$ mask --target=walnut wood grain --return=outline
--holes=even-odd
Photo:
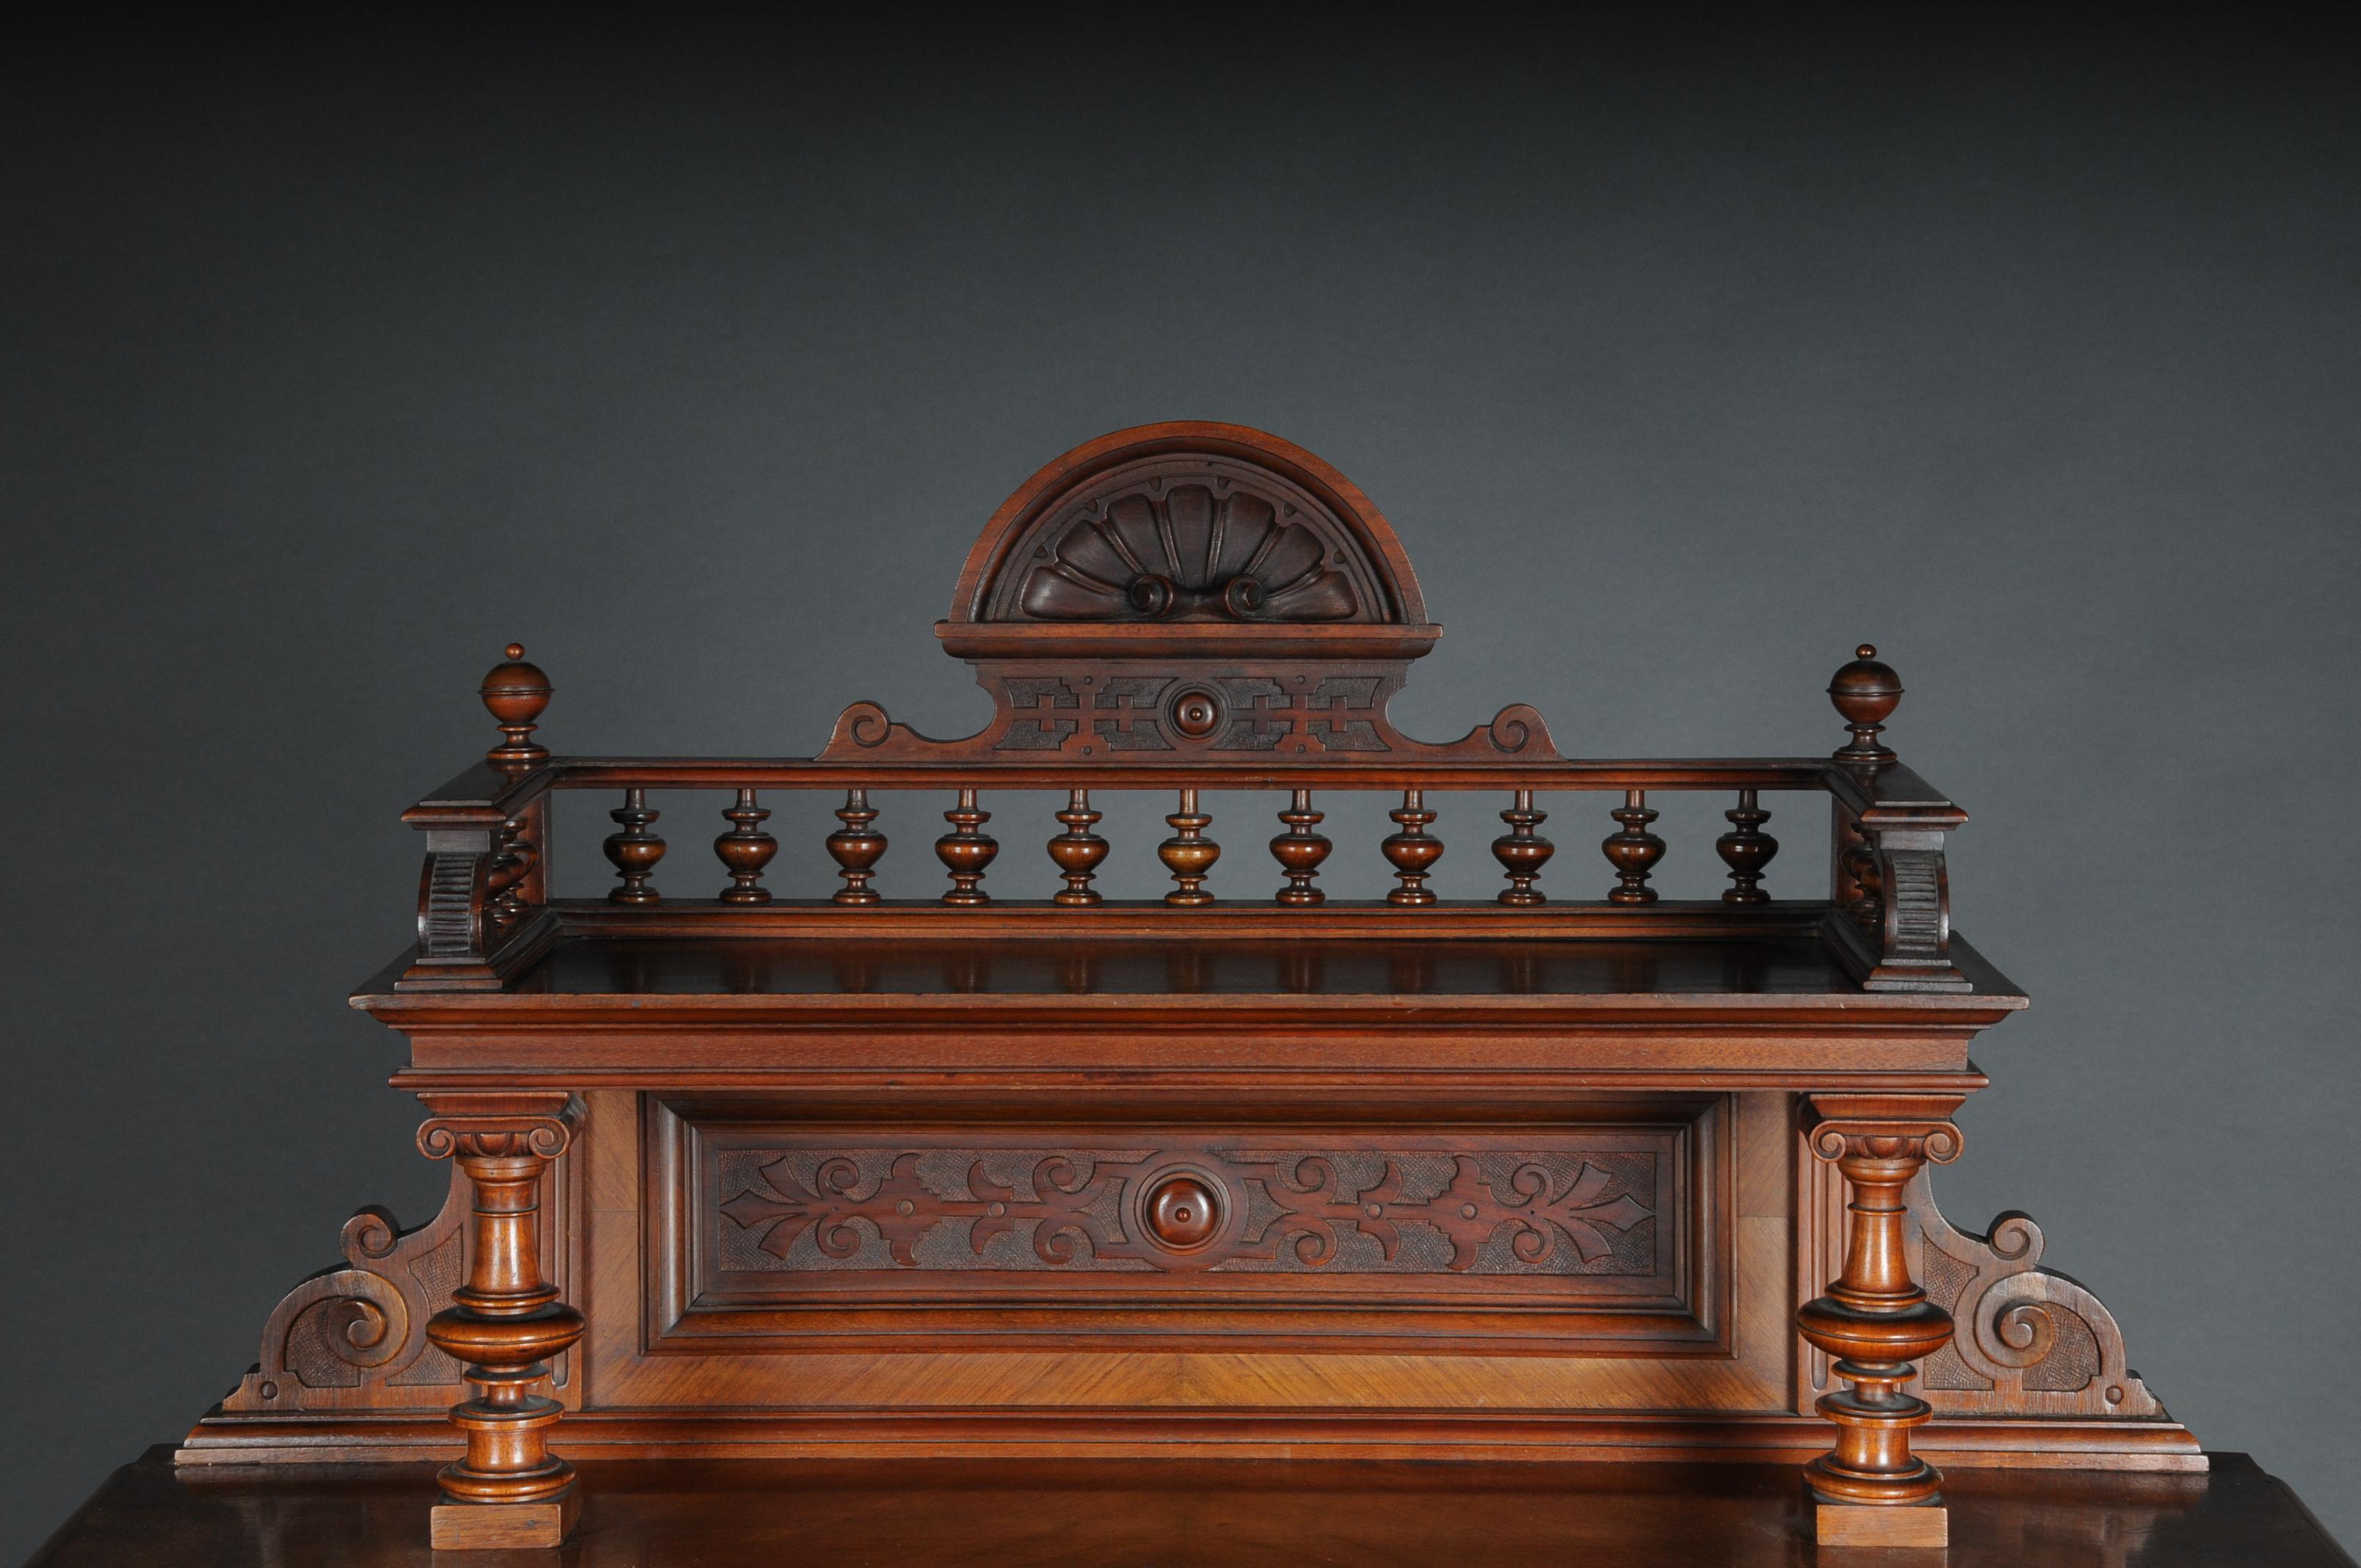
[[[1559,1560],[1688,1565],[1831,1563],[1810,1540],[1804,1497],[1784,1466],[1284,1461],[910,1461],[899,1458],[720,1462],[686,1458],[655,1463],[586,1462],[587,1507],[568,1560],[590,1568],[650,1568],[752,1559],[983,1568],[1029,1562],[1293,1568],[1306,1562],[1506,1568]],[[1952,1477],[1949,1555],[1922,1554],[1950,1568],[2348,1568],[2353,1564],[2293,1494],[2243,1454],[2223,1453],[2206,1474],[2159,1476],[1993,1469]],[[40,1568],[179,1568],[192,1563],[329,1563],[426,1568],[432,1475],[427,1465],[176,1472],[162,1448],[113,1475],[32,1560]]]
[[[1178,422],[1115,433],[1052,460],[1007,499],[977,537],[938,636],[991,705],[972,734],[932,739],[855,701],[811,758],[566,757],[544,748],[551,681],[513,645],[480,687],[500,743],[402,815],[423,845],[415,945],[351,998],[409,1041],[397,1084],[441,1108],[463,1207],[407,1235],[367,1213],[344,1235],[344,1266],[296,1287],[268,1323],[258,1366],[180,1450],[187,1469],[453,1453],[447,1405],[469,1443],[432,1528],[448,1546],[550,1536],[577,1496],[548,1437],[576,1456],[1208,1454],[1805,1461],[1830,1505],[1884,1513],[1872,1531],[1929,1533],[1931,1465],[2193,1470],[2202,1456],[2126,1365],[2119,1329],[2089,1291],[2043,1266],[2031,1222],[2005,1214],[1981,1238],[1945,1223],[1911,1163],[1982,1081],[1970,1049],[2026,998],[1950,927],[1946,843],[1967,817],[1888,743],[1902,682],[1865,644],[1828,690],[1850,741],[1831,755],[1672,760],[1564,758],[1538,710],[1518,704],[1441,743],[1403,733],[1392,704],[1440,635],[1392,526],[1351,482],[1301,447],[1238,426]],[[1826,797],[1828,876],[1769,893],[1766,791]],[[1592,795],[1556,812],[1611,813],[1608,878],[1543,892],[1545,794]],[[590,846],[554,842],[558,791],[597,791],[617,882],[605,897],[557,897],[550,876]],[[710,822],[710,790],[730,802],[714,848],[728,880],[659,890],[660,817]],[[1504,886],[1448,899],[1443,845],[1496,811]],[[1224,858],[1213,817],[1277,810],[1269,868]],[[1708,792],[1730,829],[1707,841],[1658,827],[1663,792]],[[765,884],[790,832],[834,865],[839,887]],[[1708,841],[1730,881],[1718,898],[1664,897],[1658,868],[1696,865]],[[1106,791],[1151,792],[1171,836],[1121,843]],[[1163,898],[1108,899],[1098,874],[1115,854],[1171,873]],[[885,813],[948,827],[910,866],[888,858]],[[1334,864],[1392,873],[1383,899],[1334,897]],[[1510,578],[1480,610],[1513,614],[1528,590]],[[1024,849],[1003,862],[988,801]]]

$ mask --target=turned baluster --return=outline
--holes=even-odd
[[[1721,894],[1722,902],[1736,905],[1754,905],[1770,901],[1760,885],[1765,868],[1778,851],[1778,839],[1760,830],[1772,815],[1757,805],[1757,790],[1748,788],[1740,790],[1738,806],[1723,814],[1733,828],[1716,840],[1716,850],[1728,866],[1734,886]]]
[[[487,876],[488,913],[493,925],[504,933],[522,919],[526,906],[520,892],[537,862],[537,851],[527,836],[526,823],[520,817],[503,822],[496,854]]]
[[[1051,895],[1054,904],[1069,906],[1094,905],[1103,902],[1103,895],[1090,886],[1097,866],[1108,856],[1111,847],[1106,839],[1089,830],[1104,817],[1091,807],[1087,789],[1071,789],[1068,807],[1053,814],[1067,830],[1049,840],[1048,850],[1067,886]]]
[[[714,840],[715,852],[732,878],[732,884],[719,894],[721,902],[739,904],[760,904],[772,902],[773,894],[759,884],[764,868],[776,853],[778,841],[758,826],[772,814],[758,806],[754,789],[739,788],[735,804],[721,814],[735,826]]]
[[[552,1374],[547,1361],[576,1344],[584,1332],[584,1319],[542,1275],[539,1255],[539,1190],[544,1173],[571,1140],[571,1122],[566,1095],[423,1095],[433,1116],[419,1129],[418,1146],[430,1158],[454,1157],[473,1188],[468,1276],[425,1327],[427,1340],[457,1361],[475,1396],[452,1408],[448,1420],[465,1434],[467,1453],[437,1475],[445,1498],[430,1514],[431,1545],[437,1549],[558,1545],[579,1511],[572,1467],[547,1451],[548,1429],[559,1421],[564,1408],[544,1391]]]
[[[1811,1102],[1823,1119],[1808,1139],[1815,1157],[1834,1162],[1850,1185],[1847,1244],[1841,1277],[1796,1313],[1802,1337],[1834,1358],[1833,1375],[1853,1385],[1820,1397],[1815,1409],[1838,1427],[1833,1450],[1806,1465],[1806,1477],[1817,1502],[1817,1539],[1829,1543],[1944,1545],[1948,1522],[1938,1504],[1941,1474],[1911,1452],[1911,1430],[1932,1418],[1927,1402],[1902,1391],[1916,1373],[1916,1363],[1941,1349],[1953,1336],[1953,1320],[1909,1277],[1905,1190],[1926,1161],[1949,1162],[1960,1151],[1960,1134],[1946,1118],[1957,1102],[1947,1102],[1917,1115],[1890,1102],[1814,1095]]]
[[[652,905],[661,901],[661,894],[648,884],[654,869],[666,850],[665,841],[651,830],[661,813],[646,807],[644,788],[625,789],[625,806],[609,813],[621,829],[603,841],[604,853],[617,868],[621,883],[608,894],[610,902],[626,905]]]
[[[1165,904],[1176,906],[1200,906],[1213,904],[1216,896],[1203,890],[1202,884],[1221,852],[1218,844],[1202,837],[1203,830],[1212,821],[1211,816],[1198,810],[1198,790],[1185,787],[1179,792],[1179,810],[1165,818],[1177,833],[1158,847],[1159,859],[1167,866],[1179,888],[1165,894]]]
[[[1438,895],[1424,885],[1432,867],[1444,852],[1444,842],[1427,833],[1427,825],[1436,820],[1437,813],[1423,806],[1422,790],[1406,789],[1401,806],[1387,814],[1400,829],[1381,841],[1381,851],[1394,869],[1400,885],[1387,894],[1387,903],[1397,905],[1426,905],[1437,903]]]
[[[1617,871],[1620,884],[1609,893],[1608,901],[1618,904],[1643,904],[1656,902],[1659,894],[1647,885],[1651,870],[1665,852],[1665,841],[1645,829],[1660,814],[1645,806],[1645,791],[1627,789],[1625,806],[1609,813],[1622,827],[1602,841],[1602,850]]]
[[[1315,829],[1325,815],[1312,806],[1310,790],[1293,790],[1291,806],[1278,813],[1278,818],[1288,825],[1287,830],[1269,840],[1269,850],[1281,865],[1289,880],[1274,895],[1276,903],[1292,905],[1311,905],[1324,903],[1325,894],[1312,884],[1319,866],[1332,851],[1333,842]]]
[[[824,845],[840,867],[840,874],[845,885],[832,894],[832,902],[841,905],[862,905],[881,903],[881,896],[871,885],[873,866],[888,848],[887,837],[870,827],[880,813],[867,802],[865,788],[849,788],[845,805],[833,813],[844,826],[829,835]]]
[[[1858,817],[1851,817],[1844,823],[1843,846],[1839,855],[1839,887],[1851,889],[1852,896],[1845,910],[1848,916],[1867,932],[1875,936],[1883,923],[1883,910],[1881,870],[1877,851],[1863,833]]]
[[[991,903],[991,895],[979,886],[986,868],[999,851],[997,841],[979,829],[991,815],[977,806],[977,789],[969,787],[959,790],[957,806],[943,814],[946,820],[953,825],[953,830],[936,840],[936,853],[948,869],[953,886],[941,896],[944,904],[974,907]]]
[[[1548,815],[1532,807],[1532,790],[1515,790],[1513,806],[1499,813],[1500,819],[1510,827],[1510,832],[1494,840],[1490,849],[1512,884],[1498,895],[1499,903],[1514,905],[1537,905],[1546,903],[1546,895],[1532,886],[1544,865],[1554,852],[1554,845],[1535,831]]]

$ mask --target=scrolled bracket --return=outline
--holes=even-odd
[[[416,955],[395,984],[399,990],[495,989],[500,981],[488,961],[494,921],[492,904],[503,887],[496,884],[499,855],[493,832],[482,828],[431,828],[419,887]]]
[[[1905,817],[1897,824],[1872,809],[1852,825],[1861,840],[1848,850],[1844,867],[1861,895],[1835,925],[1862,970],[1862,989],[1873,992],[1963,992],[1974,987],[1952,961],[1949,890],[1942,829]]]
[[[2046,1245],[2041,1228],[2030,1216],[2012,1210],[1996,1216],[1983,1236],[1958,1230],[1938,1211],[1929,1180],[1922,1174],[1907,1190],[1914,1274],[1925,1281],[1933,1300],[1954,1316],[1959,1330],[1949,1347],[1927,1361],[1919,1390],[1939,1413],[2168,1420],[2168,1412],[2127,1363],[2124,1334],[2109,1310],[2080,1280],[2040,1266]]]

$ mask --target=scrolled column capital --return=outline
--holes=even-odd
[[[1980,1074],[1957,1092],[1814,1092],[1804,1097],[1802,1124],[1807,1146],[1817,1159],[1832,1162],[1895,1162],[1913,1167],[1925,1163],[1947,1164],[1960,1157],[1965,1140],[1951,1118],[1966,1097],[1966,1091],[1982,1085]]]
[[[1947,1120],[1916,1122],[1835,1118],[1818,1121],[1806,1135],[1814,1156],[1822,1160],[1866,1159],[1946,1164],[1959,1157],[1964,1140],[1957,1125]]]
[[[577,1119],[575,1104],[567,1095],[531,1093],[487,1095],[427,1092],[420,1095],[431,1113],[416,1131],[417,1146],[427,1158],[557,1158],[570,1146]]]

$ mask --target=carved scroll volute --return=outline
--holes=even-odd
[[[1908,1190],[1914,1274],[1926,1283],[1931,1299],[1952,1312],[1958,1330],[1949,1345],[1927,1360],[1919,1390],[1938,1412],[2163,1420],[2167,1412],[2127,1363],[2124,1336],[2113,1315],[2089,1289],[2069,1276],[2039,1266],[2046,1243],[2041,1229],[2028,1215],[2012,1211],[1997,1215],[1983,1236],[1952,1227],[1935,1204],[1931,1183],[1923,1172]]]
[[[418,1131],[418,1146],[429,1158],[453,1158],[473,1186],[475,1223],[467,1280],[452,1292],[453,1305],[430,1321],[426,1332],[435,1346],[460,1362],[476,1396],[453,1407],[449,1418],[467,1438],[467,1455],[438,1473],[445,1501],[434,1509],[432,1533],[434,1545],[558,1544],[571,1526],[575,1497],[571,1466],[547,1451],[547,1433],[563,1414],[560,1403],[544,1393],[550,1378],[548,1360],[572,1347],[584,1332],[585,1321],[544,1276],[539,1254],[538,1201],[543,1174],[570,1143],[576,1113],[567,1095],[555,1092],[428,1093],[420,1096],[433,1113]],[[502,1523],[489,1510],[511,1509],[511,1521]]]
[[[1797,1312],[1797,1326],[1806,1341],[1838,1359],[1833,1373],[1853,1386],[1821,1397],[1815,1409],[1837,1426],[1835,1448],[1806,1466],[1806,1478],[1823,1505],[1889,1508],[1932,1504],[1939,1496],[1941,1473],[1911,1453],[1910,1432],[1932,1417],[1931,1406],[1904,1389],[1916,1376],[1916,1362],[1942,1349],[1954,1334],[1952,1319],[1911,1276],[1905,1190],[1927,1161],[1948,1162],[1960,1152],[1960,1133],[1949,1119],[1962,1097],[1829,1095],[1812,1097],[1808,1144],[1816,1157],[1835,1163],[1851,1190],[1846,1247],[1841,1275]],[[1822,1513],[1822,1540],[1841,1539],[1842,1527]],[[1929,1518],[1924,1533],[1938,1541],[1944,1526]]]
[[[457,1370],[430,1350],[423,1332],[425,1321],[457,1281],[466,1203],[455,1198],[428,1225],[402,1234],[384,1208],[366,1207],[346,1222],[339,1238],[346,1266],[324,1272],[302,1282],[280,1301],[265,1326],[255,1368],[222,1403],[225,1412],[240,1413],[446,1405]],[[440,1375],[427,1361],[441,1363]]]

